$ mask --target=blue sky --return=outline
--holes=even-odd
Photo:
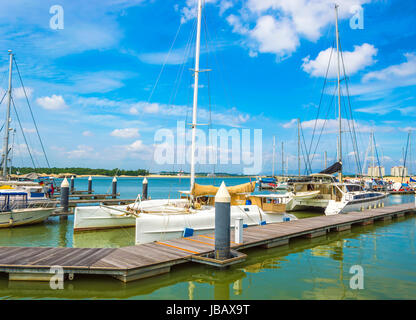
[[[13,49],[21,72],[50,162],[52,166],[80,166],[129,169],[146,168],[152,171],[179,169],[189,170],[189,166],[173,165],[158,166],[153,159],[154,133],[159,128],[176,128],[176,121],[191,121],[192,81],[194,30],[196,0],[179,1],[139,0],[46,1],[0,0],[0,88],[7,87],[8,49]],[[278,143],[276,171],[281,172],[280,143],[284,142],[289,171],[297,171],[297,127],[294,119],[301,118],[306,142],[309,146],[331,47],[334,42],[334,16],[333,1],[281,0],[205,0],[205,21],[202,35],[201,68],[212,69],[208,78],[206,73],[201,75],[198,118],[202,124],[209,121],[209,100],[211,104],[212,128],[263,129],[263,173],[271,173],[272,141],[274,135]],[[416,3],[412,1],[339,0],[339,26],[361,159],[365,156],[371,130],[375,132],[380,157],[388,173],[391,166],[400,164],[409,129],[413,129],[416,112],[416,31]],[[335,64],[331,64],[328,90],[324,95],[319,124],[329,109],[329,118],[316,151],[313,167],[319,170],[323,165],[323,152],[327,150],[329,161],[336,157],[336,104],[329,105],[335,78]],[[18,79],[14,73],[14,98],[23,127],[38,166],[45,166]],[[11,126],[17,129],[15,166],[30,165],[18,124],[15,120]],[[355,171],[352,145],[349,133],[343,133],[345,171]],[[52,5],[61,5],[64,10],[64,29],[53,31],[50,27]],[[350,10],[358,6],[363,9],[364,29],[351,29],[350,21],[354,14]],[[241,172],[241,165],[217,166],[216,171]],[[196,171],[212,171],[212,166],[198,165]],[[3,102],[0,117],[4,119],[5,106]]]

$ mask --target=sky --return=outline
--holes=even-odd
[[[162,170],[189,170],[189,164],[161,163],[155,156],[155,147],[172,141],[156,141],[157,132],[172,130],[175,135],[178,121],[186,123],[187,131],[192,120],[193,74],[195,52],[196,0],[177,1],[163,0],[122,0],[58,1],[0,0],[0,92],[3,97],[8,84],[8,49],[13,51],[50,165],[54,167],[78,167]],[[200,68],[209,71],[201,72],[198,90],[198,127],[203,133],[213,128],[241,133],[245,128],[250,130],[251,138],[249,154],[255,157],[254,130],[262,129],[261,168],[258,173],[269,174],[273,171],[273,136],[276,142],[274,168],[276,175],[282,172],[282,141],[284,150],[283,158],[289,173],[298,173],[298,142],[297,119],[300,119],[303,133],[302,148],[310,150],[313,171],[323,170],[326,151],[328,164],[336,160],[338,120],[336,89],[337,71],[335,39],[335,13],[333,0],[205,0],[202,21]],[[416,102],[415,94],[416,82],[416,2],[409,0],[338,0],[339,32],[346,77],[342,82],[342,137],[344,172],[357,172],[356,151],[350,128],[354,127],[361,167],[372,162],[369,150],[370,133],[374,131],[378,159],[389,174],[391,166],[402,164],[409,130],[415,130]],[[24,143],[26,137],[36,167],[45,167],[46,163],[15,66],[13,66],[13,97],[20,123],[13,109],[11,127],[16,130],[13,140],[13,166],[33,166]],[[197,164],[196,171],[242,173],[244,162]],[[407,160],[412,171],[416,171],[415,139],[411,135]],[[6,98],[0,106],[0,120],[5,118]],[[305,168],[304,159],[301,155],[302,174]]]

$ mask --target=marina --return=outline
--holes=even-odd
[[[171,306],[157,305],[160,315],[190,315],[197,317],[210,310],[212,315],[234,315],[244,302],[226,300],[248,300],[240,316],[261,316],[255,300],[269,300],[272,311],[281,310],[274,300],[416,300],[416,167],[414,129],[416,56],[412,29],[416,4],[410,1],[286,1],[182,0],[171,5],[162,1],[106,1],[77,4],[64,0],[58,5],[6,3],[1,25],[0,60],[0,132],[2,138],[0,168],[0,300],[169,300],[208,300],[206,311],[188,301],[176,302]]]
[[[51,276],[49,272],[50,268],[57,265],[62,266],[64,272],[72,277],[76,274],[92,274],[109,275],[125,282],[153,276],[171,271],[171,267],[177,264],[193,261],[198,263],[200,255],[209,254],[213,249],[215,239],[213,234],[151,243],[115,249],[106,248],[98,249],[76,248],[0,247],[0,271],[8,273],[10,280],[44,280],[49,281]],[[241,250],[254,247],[270,248],[288,244],[291,238],[300,237],[314,238],[326,235],[330,231],[340,232],[350,229],[354,224],[365,225],[372,224],[376,220],[389,220],[411,214],[416,211],[414,204],[405,204],[400,206],[380,208],[334,216],[317,217],[278,224],[271,224],[247,228],[243,232],[243,244],[232,242],[231,247],[235,250]]]

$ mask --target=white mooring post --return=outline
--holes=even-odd
[[[231,209],[230,205],[231,201],[231,197],[223,181],[220,187],[216,194],[215,199],[215,259],[220,260],[224,260],[230,258],[230,229]]]
[[[117,198],[117,179],[115,175],[112,181],[112,198],[115,199]]]
[[[235,243],[238,244],[242,244],[243,242],[243,218],[237,218],[235,221]]]
[[[75,180],[74,176],[71,176],[71,182],[70,189],[71,193],[74,192],[74,188],[75,190],[74,185],[74,180]]]
[[[92,192],[92,178],[93,177],[89,176],[88,181],[88,194],[91,194]]]
[[[147,200],[148,198],[148,181],[146,177],[143,179],[142,186],[142,200]]]
[[[60,204],[63,212],[68,212],[69,202],[69,184],[66,178],[65,177],[61,184],[60,197]]]

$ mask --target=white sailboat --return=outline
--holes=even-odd
[[[218,188],[213,186],[203,186],[195,183],[195,156],[199,78],[200,71],[199,66],[202,5],[202,0],[198,0],[197,31],[194,76],[194,87],[192,129],[191,162],[190,191],[182,192],[181,199],[142,200],[138,197],[135,203],[125,206],[113,206],[79,207],[75,208],[74,231],[132,226],[136,226],[136,243],[143,243],[165,239],[179,238],[190,230],[192,234],[211,232],[214,230],[215,216],[214,197]],[[285,215],[280,212],[264,212],[262,206],[269,208],[267,200],[250,194],[255,190],[255,182],[227,188],[232,198],[231,207],[231,226],[233,226],[235,218],[243,218],[244,224],[249,225],[281,222],[285,219],[297,219],[292,215]]]
[[[360,184],[350,184],[342,182],[342,130],[341,101],[340,57],[340,53],[338,23],[338,5],[335,5],[336,29],[337,60],[338,122],[337,163],[332,166],[334,171],[338,173],[338,183],[332,175],[324,174],[314,174],[310,176],[310,181],[304,182],[294,183],[291,198],[286,205],[287,212],[296,211],[323,210],[327,216],[361,209],[371,207],[383,205],[384,201],[388,194],[383,192],[365,191]]]
[[[9,49],[9,81],[7,94],[8,98],[6,112],[5,127],[5,131],[3,143],[2,162],[2,178],[0,190],[0,228],[6,228],[37,223],[41,222],[47,219],[56,208],[47,205],[47,203],[38,206],[39,200],[47,200],[44,193],[40,192],[43,188],[38,185],[22,185],[17,182],[8,180],[8,164],[10,148],[9,149],[10,115],[10,110],[12,98],[12,79],[13,53]]]

